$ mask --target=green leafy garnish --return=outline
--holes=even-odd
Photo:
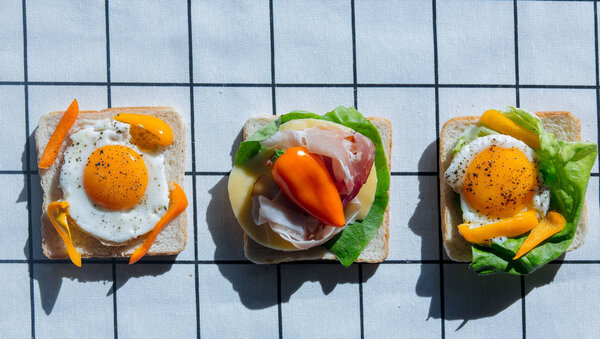
[[[453,154],[454,154],[462,149],[462,147],[468,144],[477,138],[488,135],[498,134],[498,132],[484,126],[473,125],[468,128],[458,140],[456,144],[452,150]]]
[[[276,150],[275,150],[274,154],[271,160],[273,162],[274,162],[281,156],[285,153],[285,149],[278,149]]]
[[[332,239],[323,245],[336,255],[342,264],[347,267],[353,263],[376,234],[383,221],[389,198],[388,193],[390,181],[390,175],[381,137],[376,127],[358,111],[354,108],[341,106],[323,116],[303,111],[293,111],[280,117],[252,135],[248,140],[242,142],[236,154],[234,165],[238,165],[254,157],[264,149],[259,142],[267,139],[277,132],[280,126],[288,121],[300,119],[316,119],[334,122],[350,128],[371,139],[376,146],[375,157],[375,166],[377,178],[377,184],[374,201],[366,217],[361,221],[356,221],[348,225]]]

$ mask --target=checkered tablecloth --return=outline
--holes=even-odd
[[[0,0],[0,229],[0,337],[5,338],[195,338],[265,338],[526,337],[597,337],[599,326],[600,277],[599,170],[595,165],[586,197],[590,227],[585,246],[526,277],[500,275],[481,277],[469,270],[467,264],[450,262],[442,250],[439,228],[436,138],[444,122],[457,115],[479,115],[486,109],[515,105],[532,110],[569,110],[581,119],[583,139],[598,142],[599,75],[597,1],[377,1],[355,0],[331,1],[278,0],[224,1],[30,1]],[[387,261],[381,265],[356,264],[348,268],[326,262],[260,266],[249,263],[242,253],[242,234],[231,211],[226,188],[233,157],[241,139],[241,128],[247,117],[257,114],[281,114],[296,109],[325,113],[338,105],[355,106],[364,114],[389,118],[394,127],[391,190],[390,254]],[[122,260],[85,260],[81,270],[66,261],[50,261],[41,254],[40,226],[41,196],[33,136],[40,116],[52,110],[64,110],[75,97],[83,109],[141,105],[175,106],[188,124],[185,187],[189,199],[187,248],[175,258],[150,258],[130,267]]]

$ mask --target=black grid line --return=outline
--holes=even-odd
[[[34,277],[34,266],[32,261],[33,257],[33,234],[32,209],[31,176],[26,174],[27,198],[28,222],[28,233],[29,237],[28,244],[28,254],[29,283],[31,334],[32,338],[36,338],[35,327],[35,316],[34,293],[34,285],[33,281]],[[24,85],[25,123],[25,133],[26,140],[25,144],[26,162],[27,169],[31,168],[30,142],[29,133],[30,129],[29,122],[29,103],[28,80],[28,70],[27,29],[26,0],[22,0],[22,5],[23,44],[24,81]]]
[[[195,132],[195,117],[194,98],[193,75],[193,56],[192,23],[192,13],[191,0],[187,0],[187,7],[188,33],[189,73],[190,108],[191,142],[192,172],[196,174]],[[198,259],[198,237],[197,214],[197,190],[196,186],[197,180],[195,174],[192,178],[192,192],[193,196],[192,200],[193,204],[193,223],[194,245],[194,257],[195,263],[194,267],[195,275],[195,294],[196,328],[196,335],[198,339],[201,337],[199,287],[199,268],[197,263]]]
[[[514,51],[515,73],[515,101],[516,107],[520,107],[520,86],[519,67],[519,63],[518,24],[518,0],[513,0],[513,7],[514,41]],[[522,330],[522,334],[523,338],[526,338],[526,301],[525,280],[524,276],[520,276],[520,292],[521,296]]]
[[[228,170],[227,172],[223,171],[194,171],[192,172],[196,175],[205,176],[225,176],[229,175],[230,172]],[[193,167],[195,167],[194,164]]]
[[[112,107],[111,90],[111,83],[110,60],[110,44],[109,13],[109,4],[108,0],[105,0],[105,23],[106,45],[106,76],[107,82],[106,82],[108,102],[108,108]]]
[[[354,106],[358,111],[357,96],[357,64],[356,41],[356,30],[355,19],[356,21],[355,14],[355,1],[351,0],[351,22],[352,44],[352,50],[353,68],[352,66],[353,74],[353,88],[354,102]]]
[[[422,176],[435,176],[439,174],[434,171],[391,171],[390,174],[392,176],[413,176],[417,177]],[[231,173],[228,171],[184,171],[185,176],[227,176]],[[39,171],[35,170],[0,170],[0,175],[37,175]],[[594,172],[590,173],[590,177],[600,177],[600,172]]]
[[[397,171],[393,171],[389,173],[392,176],[437,176],[438,173],[437,172],[425,171],[407,172]]]
[[[37,171],[33,172],[34,171],[18,170],[0,170],[0,175],[15,175],[13,174],[22,175],[33,174],[37,174]]]
[[[118,327],[117,304],[117,299],[116,295],[117,291],[117,283],[116,264],[116,260],[112,258],[111,263],[111,270],[113,282],[112,290],[113,300],[113,334],[115,339],[119,338],[118,337]]]
[[[135,263],[141,265],[156,265],[160,264],[169,265],[257,265],[249,260],[203,260],[165,259],[153,259],[149,257]],[[467,265],[470,263],[462,262],[458,262],[446,259],[441,260],[435,259],[422,260],[416,259],[389,259],[376,265],[407,265],[414,264],[419,265],[426,264],[463,265]],[[31,260],[25,259],[0,259],[0,264],[24,264],[28,263],[39,264],[69,264],[72,262],[68,259],[35,259]],[[82,258],[82,264],[112,264],[113,262],[117,265],[129,265],[128,258],[103,259],[87,258]],[[600,260],[584,260],[558,259],[547,263],[553,265],[600,265]],[[284,265],[304,265],[308,264],[315,265],[339,265],[339,262],[335,260],[303,260],[305,261],[287,262]]]
[[[110,59],[111,55],[110,50],[110,31],[109,0],[105,0],[105,18],[106,52],[106,74],[107,80],[106,84],[107,92],[107,107],[112,108],[111,74],[110,65]],[[117,309],[118,305],[117,294],[117,282],[116,263],[116,259],[112,258],[111,261],[111,271],[113,283],[112,287],[113,315],[113,334],[115,339],[119,338],[118,337],[118,315]]]
[[[272,104],[272,114],[277,116],[276,101],[275,70],[275,56],[274,23],[274,5],[273,0],[269,0],[269,10],[270,48],[271,56],[270,54],[271,68],[271,84]],[[283,338],[283,318],[282,314],[281,275],[281,264],[277,264],[276,277],[277,302],[278,324],[278,335],[280,339]]]
[[[282,305],[281,283],[281,264],[277,264],[276,268],[277,274],[277,293],[278,315],[278,334],[280,339],[283,338],[283,334],[282,313],[282,308],[281,303]]]
[[[436,142],[436,155],[437,159],[436,164],[437,167],[436,174],[440,172],[439,163],[439,156],[440,142],[439,137],[440,133],[439,128],[439,86],[436,85],[439,83],[439,75],[437,35],[437,4],[436,0],[432,0],[433,43],[434,55],[434,78],[436,86],[434,91],[435,99],[435,120]],[[440,263],[439,265],[440,293],[440,315],[441,337],[445,338],[445,300],[444,287],[444,266],[441,262],[443,259],[443,242],[441,230],[441,213],[438,213],[438,251]],[[438,193],[437,200],[437,210],[440,211],[440,197]],[[440,184],[439,175],[436,175],[437,188]]]
[[[496,84],[490,83],[470,84],[448,83],[387,83],[383,84],[371,83],[277,83],[273,81],[272,83],[192,83],[193,87],[246,87],[251,88],[255,87],[276,88],[324,88],[335,87],[346,88],[433,88],[516,88],[517,84]],[[33,86],[107,86],[130,87],[188,87],[191,83],[152,82],[97,82],[63,81],[58,82],[50,81],[32,81],[27,84]],[[595,89],[599,87],[595,85],[570,85],[560,84],[556,85],[536,84],[519,84],[519,88],[538,89]],[[25,85],[24,81],[0,81],[0,86],[6,86]]]
[[[353,74],[353,98],[354,106],[358,111],[358,106],[357,79],[357,59],[356,48],[357,50],[356,41],[356,24],[355,1],[351,0],[350,4],[351,6],[351,19],[352,53],[352,58],[353,62],[352,66]],[[360,337],[364,339],[364,313],[363,290],[363,264],[358,262],[358,277],[359,299],[359,311]]]
[[[364,335],[365,330],[364,329],[364,309],[363,288],[363,265],[362,263],[358,263],[358,279],[359,285],[358,283],[359,291],[359,305],[360,327],[360,337],[362,338],[366,337]]]
[[[269,0],[269,11],[270,33],[270,55],[271,77],[271,84],[270,84],[272,96],[272,114],[277,116],[276,103],[276,95],[275,64],[275,58],[274,35],[274,21],[273,4],[273,0]]]

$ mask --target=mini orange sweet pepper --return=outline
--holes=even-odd
[[[333,180],[321,158],[311,153],[304,147],[294,147],[284,150],[278,150],[271,162],[271,173],[274,180],[288,198],[306,212],[325,224],[340,227],[345,226],[345,219],[342,201]]]

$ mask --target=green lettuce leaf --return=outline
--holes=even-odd
[[[454,154],[459,151],[463,147],[471,142],[477,138],[488,135],[498,134],[498,132],[484,126],[473,125],[468,128],[458,140],[455,146],[452,150],[453,155]]]
[[[390,177],[387,160],[380,135],[376,127],[358,111],[354,108],[341,106],[323,116],[303,111],[293,111],[280,117],[252,135],[249,139],[241,143],[235,158],[234,165],[240,164],[252,158],[264,149],[259,143],[277,132],[280,125],[292,120],[311,118],[334,122],[348,127],[364,135],[372,140],[376,146],[375,167],[378,180],[373,204],[364,220],[355,222],[346,226],[342,232],[323,245],[335,254],[343,265],[347,267],[353,263],[375,235],[383,221],[389,198],[388,193]]]
[[[260,142],[267,139],[277,132],[281,124],[291,120],[312,118],[315,119],[329,120],[330,119],[325,119],[321,116],[316,114],[304,111],[293,111],[271,122],[261,129],[256,132],[249,138],[241,143],[236,155],[234,162],[234,166],[240,164],[250,159],[263,150]]]
[[[527,235],[509,239],[501,244],[495,243],[490,247],[472,246],[473,260],[470,267],[481,274],[504,272],[515,274],[527,274],[557,258],[565,252],[571,243],[576,231],[584,201],[591,170],[597,155],[597,145],[592,143],[578,142],[568,142],[556,139],[554,135],[545,131],[539,118],[534,114],[518,108],[508,107],[504,114],[512,120],[539,135],[540,139],[540,150],[535,151],[539,160],[538,168],[542,175],[544,182],[551,188],[551,200],[550,209],[555,210],[562,214],[567,222],[565,228],[560,232],[551,237],[522,257],[517,260],[512,260]]]

